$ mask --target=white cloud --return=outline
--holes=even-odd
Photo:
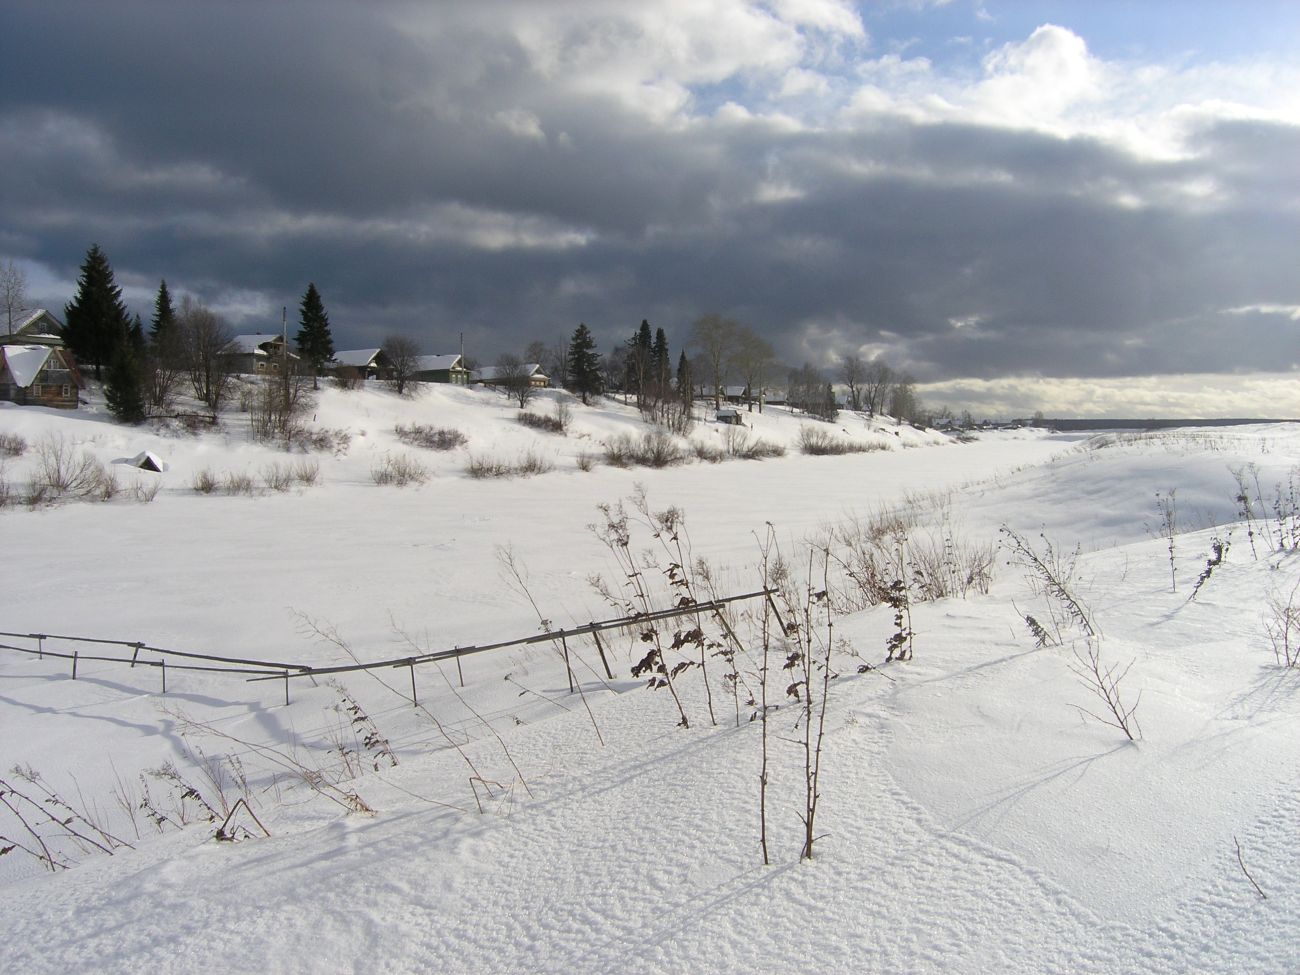
[[[1300,418],[1300,384],[1293,373],[1255,373],[1251,374],[1196,374],[1118,378],[1067,378],[1011,377],[989,380],[967,379],[920,384],[917,392],[928,407],[948,407],[955,411],[968,409],[977,417],[1026,417],[1041,409],[1048,417],[1131,419],[1162,418]]]

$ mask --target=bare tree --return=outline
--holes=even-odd
[[[507,353],[499,357],[496,367],[496,382],[506,393],[510,397],[517,401],[520,409],[525,408],[528,402],[534,397],[536,389],[532,384],[528,369],[515,355]]]
[[[847,387],[849,398],[849,408],[855,411],[860,411],[862,407],[866,374],[866,365],[858,355],[841,355],[841,377]]]
[[[914,422],[920,419],[922,414],[922,404],[915,391],[915,380],[909,373],[902,373],[897,376],[890,390],[888,412],[899,422]]]
[[[715,313],[708,313],[693,323],[690,344],[699,351],[701,363],[711,378],[714,388],[715,410],[720,408],[722,395],[735,347],[738,323]]]
[[[774,366],[774,351],[770,343],[757,334],[747,325],[739,325],[734,336],[734,352],[731,360],[737,372],[745,383],[748,408],[752,413],[754,398],[758,397],[762,413],[762,388],[765,374]]]
[[[187,295],[182,300],[177,320],[183,359],[195,395],[215,412],[219,410],[229,388],[231,373],[231,363],[228,355],[234,336],[232,329],[223,319],[199,302]]]
[[[3,304],[7,325],[7,334],[12,335],[24,312],[28,311],[26,288],[26,276],[23,269],[10,260],[0,270],[0,300]]]
[[[402,335],[390,335],[382,343],[381,350],[389,362],[389,382],[393,390],[399,395],[406,395],[419,366],[420,354],[414,341]]]
[[[894,371],[882,360],[876,359],[866,364],[863,379],[863,395],[868,409],[874,414],[884,413],[887,403],[889,390],[894,381]]]

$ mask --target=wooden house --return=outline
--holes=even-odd
[[[344,374],[360,379],[386,379],[391,373],[391,364],[387,356],[381,348],[337,351],[330,362],[326,364],[326,371],[337,374]]]
[[[465,368],[462,356],[458,354],[444,354],[442,355],[422,355],[418,357],[412,379],[423,382],[444,383],[459,385],[468,385],[470,378],[470,371]]]
[[[471,382],[495,386],[504,385],[508,380],[502,373],[501,367],[489,366],[474,371],[471,376]],[[523,375],[527,378],[529,385],[535,388],[547,388],[549,384],[549,378],[542,371],[539,363],[524,363],[519,367]]]
[[[0,400],[23,405],[35,405],[64,409],[77,409],[78,395],[82,382],[71,354],[64,348],[38,344],[24,345],[4,343],[0,345]]]
[[[292,370],[298,364],[300,357],[288,347],[280,334],[252,333],[235,336],[228,347],[220,353],[227,361],[230,369],[234,373],[251,375],[280,374],[282,364],[287,362]]]

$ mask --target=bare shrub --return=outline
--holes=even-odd
[[[304,486],[314,486],[319,482],[320,474],[320,464],[313,459],[304,458],[294,462],[291,468],[291,475],[295,482]]]
[[[723,433],[726,455],[737,459],[756,460],[784,456],[786,450],[783,446],[765,441],[760,438],[753,437],[744,429],[737,427],[730,427]]]
[[[584,450],[578,453],[575,459],[576,466],[583,472],[590,472],[594,467],[597,459],[596,455]]]
[[[856,442],[833,436],[829,432],[805,424],[799,429],[798,444],[801,452],[807,455],[839,455],[877,451],[889,449],[880,444]]]
[[[428,480],[431,472],[410,455],[399,455],[385,454],[383,458],[371,469],[372,480],[378,485],[390,485],[402,487],[412,484],[421,484]]]
[[[28,444],[24,438],[17,434],[1,433],[0,438],[0,456],[14,458],[21,456],[27,449]]]
[[[1263,620],[1265,630],[1278,663],[1288,668],[1300,667],[1300,607],[1295,600],[1300,589],[1300,582],[1290,590],[1284,602],[1282,596],[1276,591],[1270,593],[1267,602],[1267,612]]]
[[[553,413],[553,417],[559,428],[559,432],[566,433],[572,421],[573,412],[571,404],[568,399],[563,398],[559,398],[554,401]]]
[[[219,480],[216,474],[208,467],[195,472],[191,480],[191,486],[194,491],[201,494],[213,494],[219,486]]]
[[[636,438],[625,434],[612,438],[605,450],[605,461],[612,466],[629,466],[633,465],[660,468],[676,465],[685,462],[688,455],[677,443],[673,436],[664,430],[653,429]]]
[[[297,439],[304,415],[310,412],[314,403],[313,388],[314,378],[301,370],[288,365],[280,375],[266,376],[247,399],[251,433],[254,440],[263,441],[280,440],[289,449]]]
[[[522,453],[515,465],[516,472],[524,476],[529,476],[547,473],[554,469],[554,465],[549,458],[531,449]]]
[[[32,494],[40,493],[43,500],[54,500],[68,495],[87,498],[100,496],[107,473],[102,463],[87,452],[75,448],[60,434],[51,434],[42,438],[35,446],[36,470],[31,486]]]
[[[1120,685],[1132,666],[1133,660],[1122,669],[1116,664],[1105,664],[1101,657],[1100,640],[1090,636],[1074,647],[1074,660],[1070,668],[1084,685],[1102,704],[1104,710],[1100,713],[1079,706],[1075,706],[1080,713],[1122,731],[1131,742],[1142,735],[1135,716],[1141,697],[1140,692],[1131,706],[1125,703]]]
[[[131,499],[139,503],[150,503],[155,499],[161,487],[161,482],[157,480],[146,481],[138,479],[132,482],[130,488]]]
[[[293,485],[294,479],[291,467],[287,465],[282,465],[277,462],[265,467],[262,472],[262,481],[267,489],[278,492],[287,492]]]
[[[91,496],[100,501],[111,501],[119,495],[122,489],[116,473],[104,467],[100,480]]]
[[[504,461],[498,458],[483,456],[471,456],[465,470],[471,478],[482,479],[537,475],[550,472],[554,467],[550,459],[531,449],[520,454],[517,460],[513,462]]]
[[[410,446],[416,446],[434,450],[444,451],[463,446],[468,442],[466,436],[461,432],[453,428],[439,428],[424,424],[413,424],[409,426],[399,424],[394,427],[395,434],[400,441]]]
[[[565,431],[564,425],[557,417],[525,411],[520,411],[517,416],[518,422],[527,427],[563,435]]]
[[[351,434],[347,429],[341,428],[308,429],[300,427],[291,432],[291,445],[303,451],[328,452],[341,456],[347,453],[351,442]]]
[[[233,496],[240,495],[253,496],[256,492],[256,484],[252,475],[245,472],[227,472],[221,486],[223,493]]]
[[[709,463],[720,463],[728,456],[722,447],[702,441],[692,441],[692,446],[695,457],[699,460]]]

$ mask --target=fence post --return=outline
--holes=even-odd
[[[164,696],[167,692],[166,673],[166,659],[162,659],[160,664],[162,684],[162,693]]]
[[[135,643],[130,668],[133,669],[136,663],[138,656],[138,654],[143,646],[143,643],[139,642]]]
[[[414,662],[414,657],[407,661],[409,666],[413,705],[419,707],[416,689]]]
[[[465,686],[461,661],[462,656],[459,651],[459,646],[453,648],[456,650],[455,659],[457,664],[459,683],[462,690]]]
[[[598,630],[593,629],[593,633],[600,658],[608,679],[613,680],[613,675],[609,666]],[[592,627],[596,626],[593,622]]]
[[[567,641],[562,631],[561,634],[561,639],[565,664],[567,673],[570,693],[574,693],[574,682],[572,670],[570,665],[569,654],[567,646]]]
[[[76,681],[77,677],[78,651],[74,650],[72,668],[72,679]]]
[[[44,635],[39,633],[36,637],[38,644],[38,660],[43,659],[43,645]]]
[[[286,669],[284,673],[285,706],[288,706],[290,702],[289,693],[289,673]]]

